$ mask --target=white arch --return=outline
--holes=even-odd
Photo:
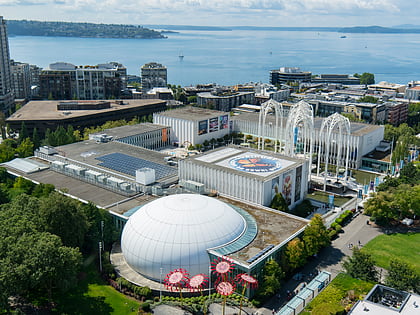
[[[300,138],[301,141],[304,145],[303,151],[304,155],[304,158],[307,158],[307,153],[309,152],[309,157],[313,156],[312,155],[313,145],[314,125],[314,121],[313,110],[311,105],[304,101],[300,101],[291,108],[288,117],[286,125],[285,144],[285,154],[292,157],[296,155],[295,147],[297,143],[295,143],[296,138]],[[310,146],[308,151],[308,144]]]
[[[275,136],[274,152],[277,152],[278,147],[277,143],[279,140],[279,151],[281,150],[281,146],[282,136],[281,134],[283,129],[283,109],[282,104],[272,99],[271,99],[261,104],[261,109],[259,114],[258,135],[258,150],[264,150],[265,144],[264,140],[265,140],[266,127],[265,123],[267,114],[274,110],[275,116],[275,133],[274,138]],[[279,119],[280,120],[280,130],[279,128]],[[281,131],[279,135],[279,130]]]
[[[324,191],[326,190],[326,186],[328,167],[328,163],[330,159],[330,147],[334,147],[334,142],[332,138],[332,133],[336,126],[338,129],[338,133],[337,140],[335,144],[337,148],[336,163],[336,175],[339,171],[340,162],[342,159],[342,155],[341,153],[343,145],[344,145],[346,149],[345,164],[345,179],[347,182],[348,176],[348,168],[350,145],[350,123],[349,119],[337,113],[334,113],[323,120],[319,134],[318,158],[317,169],[317,176],[319,176],[319,171],[320,167],[322,147],[324,144],[326,147],[324,158],[325,163],[324,178]]]

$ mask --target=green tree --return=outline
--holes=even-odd
[[[107,210],[101,209],[97,207],[92,203],[80,205],[87,219],[88,225],[88,229],[85,234],[84,246],[83,247],[83,252],[89,253],[97,247],[98,242],[103,240],[105,244],[105,247],[109,246],[118,238],[118,234],[116,230],[111,216]]]
[[[400,260],[396,259],[392,259],[390,262],[390,267],[388,271],[388,274],[385,280],[386,285],[396,289],[407,291],[407,290],[412,291],[416,293],[420,293],[420,276],[416,273],[415,269],[406,263]]]
[[[285,251],[286,263],[289,268],[294,269],[301,267],[306,263],[307,256],[305,248],[305,244],[298,238],[294,239],[288,243]]]
[[[38,198],[44,197],[48,197],[50,193],[54,191],[55,189],[54,185],[50,184],[47,184],[41,183],[37,185],[36,185],[33,190],[31,195]]]
[[[356,246],[353,249],[353,256],[349,257],[344,261],[343,266],[347,274],[354,278],[356,278],[367,281],[378,282],[378,276],[377,271],[375,267],[375,263],[371,255],[362,251]]]
[[[6,125],[5,116],[3,112],[1,110],[0,113],[0,134],[2,138],[2,139],[6,139],[7,138],[6,129]]]
[[[366,72],[362,73],[361,75],[357,73],[353,75],[356,76],[354,77],[360,78],[360,84],[364,84],[366,85],[370,84],[374,84],[375,82],[374,74]]]
[[[256,294],[257,299],[265,300],[274,295],[280,289],[281,285],[281,281],[284,277],[284,273],[278,263],[273,259],[269,259],[266,263],[264,267],[263,283],[260,286]]]
[[[62,241],[65,246],[76,247],[82,248],[85,234],[88,230],[88,221],[86,215],[83,210],[78,201],[69,198],[57,192],[52,192],[49,197],[41,200],[39,215],[41,220],[42,220],[45,231],[60,236]]]
[[[188,96],[187,99],[187,104],[192,104],[197,102],[197,96],[193,95],[194,96]]]
[[[283,196],[280,192],[276,192],[275,196],[274,196],[272,201],[270,205],[271,208],[281,211],[288,212],[289,210],[287,203]]]
[[[33,182],[22,177],[17,177],[14,182],[13,187],[15,189],[19,189],[23,191],[25,193],[29,195],[32,191],[34,189],[35,185]]]
[[[25,139],[29,137],[28,131],[26,125],[24,121],[22,121],[20,130],[19,132],[18,143],[20,143]]]
[[[32,140],[34,148],[34,149],[38,149],[39,148],[41,144],[41,140],[38,133],[36,126],[33,130]]]
[[[367,96],[364,96],[360,98],[359,98],[358,102],[365,103],[370,103],[377,104],[378,102],[378,98],[374,97],[370,95],[365,95]]]
[[[32,156],[34,152],[34,145],[30,139],[29,137],[25,139],[18,145],[18,146],[15,151],[21,159],[22,158]]]
[[[400,171],[400,181],[403,183],[411,184],[412,185],[416,184],[420,184],[420,168],[415,166],[412,162],[408,162],[410,163],[405,164],[401,170]]]
[[[350,122],[363,122],[363,120],[356,118],[354,114],[350,113],[343,113],[345,112],[341,113],[341,115],[349,119]]]
[[[0,143],[0,163],[6,162],[11,160],[14,158],[15,154],[15,150],[14,145],[15,145],[15,141],[10,139],[7,139]]]
[[[396,213],[395,209],[391,206],[392,198],[391,194],[386,191],[382,191],[373,195],[373,197],[367,200],[365,204],[364,210],[365,214],[370,215],[372,220],[381,225],[385,225],[389,223],[389,221],[398,219],[398,215]]]
[[[312,256],[318,253],[320,249],[329,245],[330,245],[330,238],[327,230],[323,222],[322,216],[316,213],[310,221],[304,232],[303,241],[305,245],[305,249],[308,256]]]

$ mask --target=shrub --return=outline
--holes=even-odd
[[[150,310],[150,304],[147,302],[145,302],[140,305],[142,306],[140,306],[143,311],[149,312]]]

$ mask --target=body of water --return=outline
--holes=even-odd
[[[180,33],[168,34],[168,39],[109,39],[58,37],[40,37],[22,36],[9,38],[11,59],[44,67],[51,63],[59,61],[68,62],[78,65],[93,65],[110,61],[117,61],[126,66],[129,74],[140,75],[140,67],[147,62],[159,62],[168,68],[168,83],[184,86],[202,83],[216,83],[224,85],[252,82],[269,82],[269,71],[285,66],[292,67],[299,67],[314,74],[350,74],[368,72],[374,73],[377,82],[386,81],[405,84],[412,80],[420,80],[420,34],[347,34],[347,38],[339,38],[342,34],[330,32],[284,31],[253,31],[236,30],[232,31],[184,31]]]

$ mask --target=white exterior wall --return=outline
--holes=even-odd
[[[260,204],[265,206],[269,206],[273,198],[272,189],[272,180],[263,178],[243,176],[234,172],[217,168],[208,167],[204,165],[196,163],[191,160],[179,160],[179,179],[196,181],[205,185],[207,189],[213,189],[221,193],[238,198],[242,200]],[[302,166],[300,189],[300,195],[296,198],[292,198],[290,207],[292,208],[303,199],[307,192],[308,180],[307,176],[308,166],[308,162],[305,162]],[[296,181],[296,168],[292,172],[293,183],[292,186],[292,196],[294,196]],[[283,179],[283,173],[281,173],[279,178]],[[281,188],[283,183],[280,183]]]
[[[197,164],[187,160],[179,160],[179,176],[180,180],[192,180],[204,184],[209,189],[214,189],[221,193],[239,198],[243,200],[259,204],[264,204],[263,194],[264,186],[263,181],[255,178],[247,177],[216,168],[212,168],[202,165]]]
[[[357,169],[361,167],[361,162],[362,156],[370,152],[383,140],[384,132],[384,126],[377,126],[379,127],[366,134],[360,135],[350,135],[350,140],[349,167]],[[245,120],[233,120],[233,131],[258,136],[258,122]],[[275,138],[275,125],[266,124],[265,129],[265,137],[273,139]],[[319,139],[319,130],[315,130],[314,143],[314,153],[319,153],[317,148]],[[336,158],[336,147],[330,147],[330,154],[335,164]],[[332,140],[337,141],[338,135],[337,133],[332,133]],[[343,159],[345,155],[347,145],[345,143],[345,147],[342,149]],[[281,135],[280,122],[278,134]],[[325,142],[322,145],[325,150]],[[323,156],[321,156],[321,160],[323,163]]]
[[[213,132],[208,132],[199,136],[198,129],[199,121],[195,121],[191,120],[175,118],[162,115],[154,113],[153,117],[153,123],[157,124],[171,127],[171,142],[178,142],[180,146],[186,141],[191,143],[192,145],[201,144],[206,140],[221,138],[230,132],[229,128],[224,129]],[[217,118],[221,116],[213,116]]]

